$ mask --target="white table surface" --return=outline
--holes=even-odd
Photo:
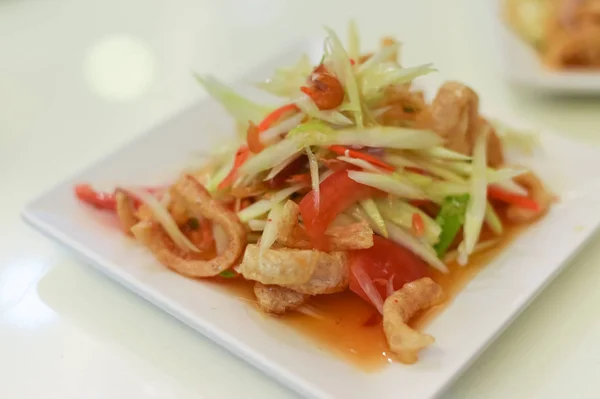
[[[318,34],[323,23],[342,30],[349,17],[356,17],[364,34],[363,43],[374,46],[378,37],[389,32],[404,39],[407,57],[415,62],[433,60],[443,76],[466,81],[481,93],[485,108],[526,118],[540,126],[560,130],[595,145],[600,145],[600,101],[596,99],[562,99],[534,96],[507,86],[495,70],[490,53],[495,51],[483,13],[489,3],[483,0],[358,1],[216,0],[0,0],[0,200],[0,398],[46,399],[97,398],[296,398],[294,394],[198,334],[86,266],[21,222],[18,213],[28,199],[177,111],[202,94],[190,77],[190,70],[211,71],[228,80],[296,38]],[[456,383],[444,398],[600,398],[600,317],[600,238],[596,238]]]

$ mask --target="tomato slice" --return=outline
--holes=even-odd
[[[328,178],[320,184],[320,197],[321,199],[318,210],[315,206],[316,202],[314,198],[315,194],[313,190],[306,194],[299,204],[300,211],[308,235],[312,244],[316,249],[327,250],[328,244],[325,236],[325,232],[327,228],[335,218],[339,214],[358,201],[372,197],[378,191],[370,187],[359,183],[349,178],[347,170],[343,170],[334,173]]]
[[[358,267],[362,267],[377,289],[383,300],[388,297],[388,290],[387,283],[391,278],[393,282],[392,286],[394,291],[400,289],[406,283],[425,277],[429,275],[428,265],[409,250],[387,239],[377,235],[373,235],[374,244],[371,248],[359,250],[348,251],[350,268]],[[367,302],[372,303],[356,279],[355,273],[350,273],[349,288]]]

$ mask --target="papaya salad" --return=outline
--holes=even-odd
[[[434,338],[409,326],[410,319],[444,300],[446,293],[432,275],[449,273],[448,262],[467,265],[475,254],[495,246],[505,232],[505,224],[531,224],[547,212],[553,198],[533,172],[523,167],[505,164],[502,130],[480,115],[478,94],[464,84],[452,81],[444,83],[430,103],[412,84],[413,80],[435,71],[431,64],[403,67],[397,58],[401,43],[386,37],[377,52],[361,53],[356,27],[351,23],[346,47],[332,29],[327,31],[321,60],[314,66],[305,55],[296,64],[276,70],[271,78],[256,86],[282,99],[279,106],[258,105],[209,75],[196,75],[198,82],[233,116],[239,131],[198,169],[187,170],[168,187],[118,187],[112,192],[96,192],[88,183],[75,186],[75,195],[86,204],[117,214],[124,232],[146,247],[162,265],[188,277],[222,281],[239,278],[253,283],[256,303],[265,313],[276,315],[307,311],[313,298],[351,291],[371,306],[395,359],[408,364],[417,362],[419,352],[434,342]]]

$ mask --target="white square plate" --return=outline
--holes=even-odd
[[[524,233],[464,289],[449,308],[426,329],[437,338],[435,345],[423,353],[419,363],[410,367],[394,364],[374,373],[365,373],[320,349],[313,342],[271,319],[258,316],[254,309],[211,285],[177,275],[158,264],[151,255],[116,231],[112,218],[78,203],[72,192],[73,184],[81,182],[112,186],[119,184],[159,184],[174,178],[188,160],[191,150],[209,150],[222,134],[232,130],[232,122],[216,102],[206,99],[152,130],[101,161],[56,186],[26,206],[23,215],[28,222],[128,288],[288,386],[307,396],[317,398],[397,398],[400,393],[402,397],[417,399],[431,398],[440,393],[510,322],[561,269],[578,248],[592,235],[600,221],[600,212],[594,211],[600,199],[600,184],[594,172],[600,168],[600,154],[591,148],[552,134],[543,135],[543,148],[529,162],[563,198],[545,219]],[[317,57],[322,47],[320,41],[310,41],[290,48],[245,77],[244,82],[256,81],[270,73],[275,66],[289,64],[305,53]]]
[[[487,7],[493,13],[489,17],[493,27],[497,46],[491,45],[489,49],[494,49],[499,47],[500,51],[495,51],[497,58],[497,62],[506,78],[517,85],[542,91],[560,94],[595,94],[600,95],[600,71],[553,71],[545,67],[541,63],[538,55],[534,49],[523,40],[504,22],[500,7],[505,0],[495,0],[496,7]]]

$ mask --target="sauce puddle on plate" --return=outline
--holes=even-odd
[[[315,317],[303,313],[293,312],[275,318],[280,322],[291,327],[315,341],[316,345],[364,371],[374,371],[393,361],[393,356],[389,355],[389,350],[383,330],[381,316],[367,303],[350,291],[337,294],[316,296],[309,301],[310,308],[319,316]],[[462,267],[453,262],[448,265],[450,273],[446,275],[433,271],[430,276],[443,287],[447,299],[441,304],[424,312],[411,320],[410,324],[413,328],[422,329],[438,314],[450,304],[456,296],[478,272],[517,237],[523,228],[505,224],[505,232],[494,247],[471,256],[468,266]],[[254,303],[253,282],[240,279],[220,280],[217,286],[242,299]],[[483,231],[482,240],[496,238],[487,231]],[[255,304],[256,312],[261,312]]]

